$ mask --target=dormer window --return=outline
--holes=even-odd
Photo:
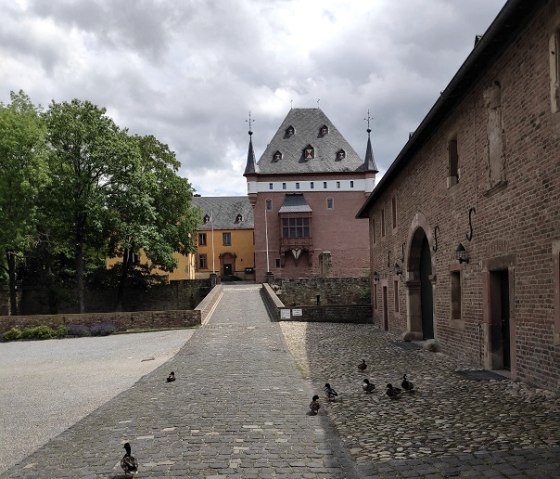
[[[285,131],[285,138],[288,138],[294,135],[295,133],[295,129],[294,127],[290,125]]]
[[[323,137],[327,135],[328,133],[328,127],[325,125],[323,125],[319,130],[319,137]]]
[[[210,216],[207,214],[206,214],[203,219],[205,225],[206,224],[210,221]]]
[[[307,145],[303,151],[304,159],[313,159],[314,157],[314,149],[311,145]]]
[[[336,155],[336,160],[339,161],[345,159],[346,155],[345,151],[343,149],[339,149]]]
[[[273,161],[276,162],[281,160],[282,158],[282,153],[280,151],[276,151],[273,155]]]
[[[243,221],[243,217],[242,214],[238,214],[236,217],[235,223],[239,223]]]

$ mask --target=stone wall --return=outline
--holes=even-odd
[[[211,287],[208,279],[202,280],[191,280],[173,281],[167,284],[153,286],[147,289],[138,289],[130,288],[125,290],[123,301],[122,310],[127,311],[144,311],[193,310],[210,291]],[[46,289],[40,288],[26,288],[21,294],[19,307],[22,314],[26,315],[43,314],[48,314],[54,311],[59,314],[77,313],[78,309],[77,295],[74,290],[57,289],[56,294],[55,305],[49,305],[49,299]],[[116,289],[91,289],[86,292],[86,311],[94,313],[114,311],[116,306]]]
[[[274,282],[276,293],[283,303],[288,306],[301,305],[337,305],[360,304],[370,304],[370,282],[368,277],[346,278],[326,278],[316,277],[314,278],[284,279],[276,279]]]

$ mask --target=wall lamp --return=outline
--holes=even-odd
[[[402,269],[398,263],[395,263],[394,269],[393,270],[395,274],[400,275],[402,274]]]
[[[377,282],[380,280],[380,276],[378,272],[376,271],[374,271],[373,275],[373,279],[376,283]]]
[[[460,263],[468,263],[469,261],[469,257],[467,252],[465,248],[462,244],[463,243],[459,243],[456,249],[456,258],[459,262]]]

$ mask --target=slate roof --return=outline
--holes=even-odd
[[[286,194],[282,207],[279,209],[279,213],[293,213],[312,212],[311,208],[306,201],[303,194]]]
[[[365,163],[323,112],[318,108],[296,108],[291,109],[258,161],[256,170],[257,174],[324,173],[350,172],[367,171]],[[309,145],[313,146],[315,155],[313,159],[304,159],[303,151]],[[345,158],[337,161],[337,152],[342,149],[345,153]],[[323,125],[329,129],[327,135],[320,136],[320,130]],[[295,130],[295,134],[290,136],[286,135],[286,131],[291,125]],[[282,158],[275,161],[273,156],[277,151],[282,154]]]
[[[196,229],[202,231],[214,229],[217,230],[227,230],[254,229],[254,224],[253,209],[247,197],[205,197],[195,196],[193,199],[193,206],[199,207],[202,211],[202,216],[208,215],[213,218],[213,222],[199,225]],[[240,213],[242,216],[242,221],[235,221]]]

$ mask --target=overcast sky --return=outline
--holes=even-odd
[[[35,104],[46,106],[53,100],[60,102],[78,98],[105,107],[117,124],[139,134],[153,134],[175,151],[182,164],[181,172],[202,196],[246,195],[244,172],[247,154],[249,110],[253,119],[253,141],[257,160],[292,106],[302,108],[319,106],[363,158],[367,139],[365,116],[370,109],[374,155],[381,175],[388,167],[473,48],[475,35],[484,33],[506,1],[502,0],[0,0],[0,101],[9,102],[9,91],[23,89]]]

